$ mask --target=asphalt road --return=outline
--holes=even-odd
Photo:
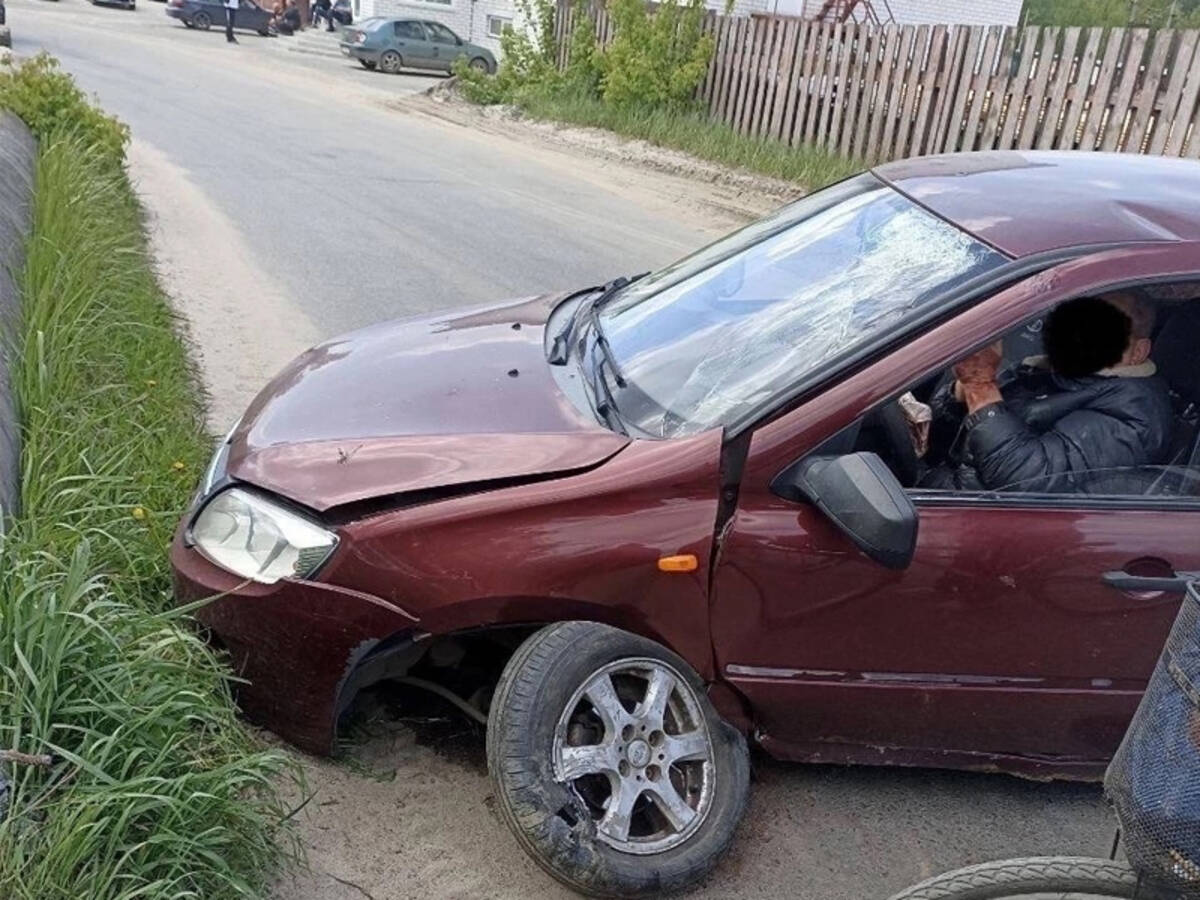
[[[285,39],[242,34],[238,46],[227,46],[220,31],[192,32],[164,15],[164,4],[143,1],[135,11],[92,7],[77,0],[18,0],[9,7],[17,54],[44,48],[59,58],[78,81],[129,124],[135,137],[165,153],[237,225],[248,252],[278,278],[301,309],[327,334],[407,313],[588,284],[669,261],[698,244],[704,229],[646,214],[604,188],[529,162],[523,154],[485,141],[444,141],[436,124],[379,112],[389,97],[430,87],[437,77],[370,73],[350,62],[285,52]]]
[[[262,301],[256,334],[244,338],[237,355],[252,355],[300,316],[310,323],[303,332],[326,336],[395,315],[585,284],[664,263],[711,236],[713,222],[607,183],[603,166],[588,167],[386,108],[390,99],[435,83],[428,77],[374,75],[335,59],[305,58],[251,35],[229,48],[219,34],[183,30],[145,0],[135,13],[93,8],[77,0],[9,0],[8,16],[18,54],[47,49],[110,109],[130,124],[136,141],[180,180],[181,215],[172,225],[178,242],[194,221],[197,258],[223,271],[235,262],[269,274],[282,298]],[[1005,777],[954,773],[785,766],[759,759],[753,803],[737,845],[706,891],[709,896],[871,900],[937,871],[990,858],[1051,853],[1106,854],[1113,829],[1096,786],[1028,783]],[[387,784],[314,763],[310,774],[329,785],[322,807],[346,809],[345,825],[315,824],[309,853],[318,875],[280,888],[280,898],[360,897],[344,880],[367,886],[374,897],[478,896],[477,885],[490,883],[492,896],[533,898],[549,888],[544,876],[524,860],[487,810],[486,783],[477,765],[425,754],[420,783],[443,810],[415,805],[404,772]],[[372,843],[392,808],[407,804],[404,822],[425,815],[436,841],[405,831],[402,847]],[[457,888],[426,874],[438,866],[456,870]],[[260,303],[255,296],[232,296],[228,309]],[[212,207],[203,224],[190,210],[198,204]],[[381,812],[363,815],[366,800],[383,804]],[[158,203],[174,197],[159,181]]]

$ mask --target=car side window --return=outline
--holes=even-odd
[[[437,22],[427,22],[425,23],[430,35],[430,40],[436,43],[454,45],[458,45],[458,38],[451,30]]]
[[[419,22],[411,21],[396,21],[394,25],[395,36],[402,39],[424,41],[426,38],[423,28]]]
[[[1071,300],[1007,333],[999,342],[962,360],[869,412],[821,452],[869,451],[880,455],[904,487],[932,497],[953,495],[1137,497],[1200,499],[1200,364],[1193,349],[1200,344],[1200,283],[1180,284]]]

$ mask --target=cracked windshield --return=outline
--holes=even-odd
[[[634,390],[621,395],[620,413],[650,433],[671,436],[729,424],[831,360],[922,314],[926,303],[1005,261],[1003,256],[908,200],[870,175],[862,175],[800,201],[666,269],[631,285],[602,310],[602,323],[620,371]]]

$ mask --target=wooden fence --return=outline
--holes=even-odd
[[[1200,30],[971,26],[877,26],[761,16],[751,18],[709,15],[704,27],[715,39],[715,52],[698,96],[713,117],[748,135],[820,147],[859,159],[875,161],[942,152],[999,149],[1087,149],[1200,157]],[[557,20],[560,62],[566,65],[572,14],[564,1]],[[612,23],[602,8],[595,15],[599,40],[611,41]]]

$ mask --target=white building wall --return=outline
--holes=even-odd
[[[397,18],[408,18],[437,21],[447,26],[463,39],[490,49],[499,57],[500,46],[499,29],[505,23],[516,23],[517,14],[512,0],[450,0],[444,3],[433,0],[359,0],[359,18],[378,16]],[[498,32],[494,35],[489,33],[489,24]]]
[[[1019,24],[1023,0],[887,0],[898,24],[950,24],[1015,26]],[[884,5],[883,0],[876,0],[878,11],[883,14]]]

